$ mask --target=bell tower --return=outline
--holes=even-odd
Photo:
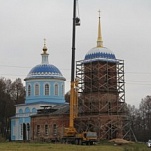
[[[77,129],[80,131],[87,131],[85,130],[93,131],[97,131],[99,139],[104,139],[123,138],[123,128],[125,117],[125,113],[123,109],[125,104],[125,93],[124,70],[124,61],[116,59],[114,53],[107,48],[103,46],[103,43],[101,31],[100,10],[99,12],[98,33],[97,46],[89,50],[85,57],[83,61],[77,61],[76,66],[76,77],[79,81],[78,90],[79,88],[79,99],[78,103],[79,115],[76,121]]]

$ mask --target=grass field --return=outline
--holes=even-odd
[[[117,145],[106,143],[95,145],[88,146],[84,145],[79,145],[61,144],[43,143],[22,143],[9,142],[5,143],[0,143],[0,151],[150,151],[151,149],[149,148],[144,144],[137,144],[121,145]]]

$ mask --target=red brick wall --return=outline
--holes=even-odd
[[[39,115],[31,117],[31,125],[30,134],[31,140],[36,140],[34,141],[39,140],[51,140],[60,139],[63,135],[64,127],[68,127],[69,123],[69,115]],[[37,133],[37,126],[38,124],[40,128],[39,129],[39,133]],[[46,134],[46,128],[45,124],[46,125],[48,126],[48,130],[47,131],[48,133]],[[54,131],[54,127],[55,125],[55,129]]]

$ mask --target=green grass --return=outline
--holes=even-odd
[[[88,146],[84,145],[79,145],[61,144],[43,143],[24,143],[8,142],[6,143],[0,143],[0,151],[150,151],[150,149],[144,144],[136,144],[136,143],[128,145],[122,145],[120,146],[112,144],[107,143],[103,143],[101,144]]]

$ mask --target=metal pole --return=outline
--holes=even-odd
[[[69,126],[72,130],[73,128],[73,134],[74,132],[74,94],[75,96],[74,89],[74,74],[75,70],[74,72],[75,68],[75,29],[76,23],[75,25],[76,21],[76,0],[74,0],[73,9],[73,26],[72,41],[72,53],[71,68],[71,84],[70,99],[70,119]]]
[[[75,28],[76,24],[76,0],[74,0],[73,11],[73,25],[72,40],[72,57],[71,72],[71,82],[75,81],[74,80],[75,68],[75,38],[76,26]]]

